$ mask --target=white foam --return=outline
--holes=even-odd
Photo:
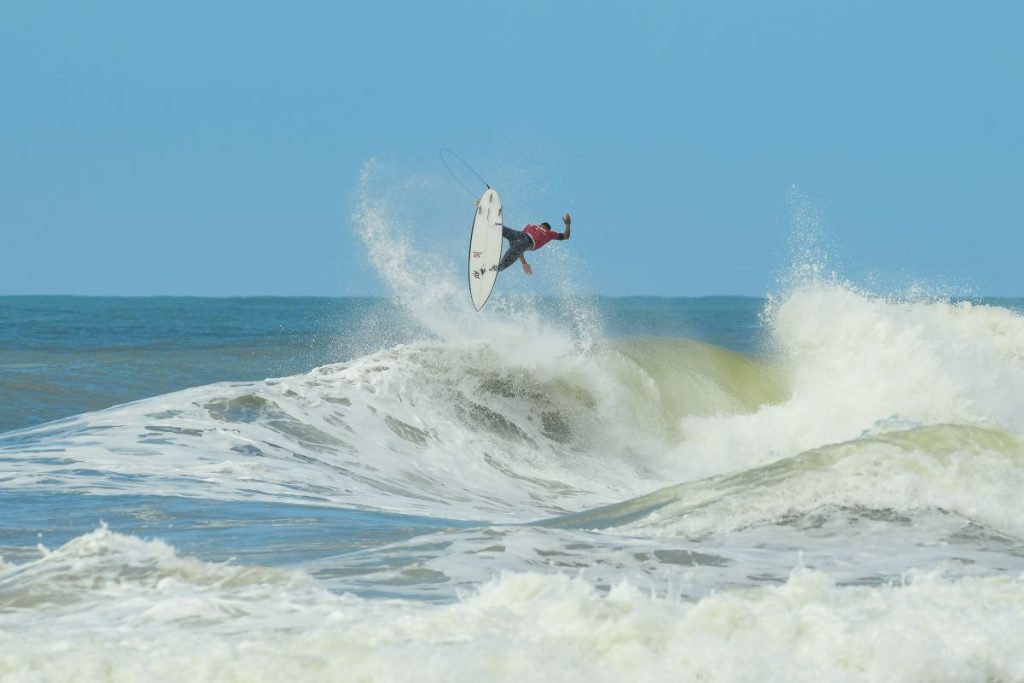
[[[669,455],[681,478],[693,479],[754,466],[829,444],[852,440],[865,433],[944,423],[995,426],[1019,434],[1024,426],[1024,318],[1004,308],[930,301],[901,302],[870,296],[838,284],[807,284],[775,303],[767,315],[778,356],[789,385],[790,399],[747,415],[682,416],[683,441]]]
[[[9,608],[0,611],[0,678],[7,680],[321,680],[422,681],[541,680],[587,681],[738,680],[821,681],[1017,680],[1024,676],[1023,580],[1014,576],[949,580],[935,573],[912,573],[901,583],[872,587],[837,587],[825,573],[797,569],[784,585],[719,592],[693,602],[620,584],[605,594],[582,578],[531,572],[500,575],[454,604],[360,599],[326,592],[300,575],[181,560],[159,544],[126,538],[101,530],[45,557],[31,567],[0,572],[0,597]],[[26,588],[32,592],[34,609],[9,609]],[[87,570],[80,574],[67,570],[78,563]]]

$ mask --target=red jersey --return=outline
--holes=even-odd
[[[549,230],[535,224],[528,224],[522,231],[530,237],[534,244],[534,250],[539,249],[552,240],[564,240],[564,234]]]

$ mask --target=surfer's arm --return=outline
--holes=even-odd
[[[525,259],[524,255],[521,255],[520,258],[524,272],[528,275],[532,275],[532,269]]]
[[[569,213],[566,213],[563,217],[563,221],[565,228],[562,239],[567,241],[570,237],[571,231],[571,217]]]

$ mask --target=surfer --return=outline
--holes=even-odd
[[[520,231],[502,225],[502,236],[509,241],[509,246],[499,263],[490,269],[500,272],[507,268],[517,259],[521,261],[524,270],[527,275],[532,275],[532,269],[523,256],[526,251],[533,251],[539,249],[552,240],[569,240],[571,230],[571,215],[567,213],[562,217],[566,230],[562,233],[553,231],[549,223],[545,222],[539,224],[528,224]]]

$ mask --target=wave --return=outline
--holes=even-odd
[[[1024,320],[1004,307],[941,302],[895,302],[860,294],[845,287],[813,285],[772,303],[765,316],[775,346],[767,358],[753,358],[685,339],[623,339],[583,348],[571,344],[515,346],[514,339],[429,341],[392,348],[304,374],[264,381],[208,385],[0,436],[0,451],[10,472],[0,484],[98,492],[167,493],[204,498],[249,498],[374,509],[476,520],[523,521],[597,508],[684,483],[673,495],[691,501],[691,491],[740,487],[714,505],[679,504],[687,519],[676,531],[687,534],[777,518],[788,509],[807,511],[826,504],[904,509],[926,505],[953,509],[1002,531],[1021,533],[1006,491],[1020,479],[1016,441],[1024,423]],[[791,506],[734,504],[747,508],[742,516],[727,512],[728,500],[768,501],[774,494]],[[954,471],[966,478],[942,494],[936,487]]]
[[[143,540],[133,536],[112,532],[104,525],[97,530],[73,539],[55,550],[39,547],[40,559],[17,564],[0,564],[0,613],[37,609],[72,609],[100,596],[110,599],[112,604],[121,601],[122,619],[133,612],[129,593],[158,593],[184,585],[198,589],[209,588],[228,593],[237,592],[253,599],[252,590],[269,591],[297,586],[312,587],[313,580],[301,572],[262,567],[207,562],[179,555],[173,547],[159,540]],[[182,618],[191,607],[181,604],[174,618]],[[212,622],[211,613],[194,614],[197,620]],[[173,607],[169,599],[164,616],[168,616]],[[229,610],[221,616],[231,616]]]
[[[936,510],[957,516],[1000,533],[1024,539],[1024,505],[1017,494],[1024,482],[1024,444],[1019,437],[1000,430],[957,425],[933,425],[860,438],[844,443],[825,446],[755,468],[669,487],[628,501],[546,521],[547,526],[606,529],[624,533],[697,539],[756,526],[803,523],[814,516],[818,525],[829,516],[864,516],[909,524],[917,512]]]
[[[941,301],[896,301],[865,295],[845,286],[814,283],[802,287],[770,305],[764,316],[772,334],[777,375],[782,378],[787,397],[747,410],[718,415],[687,414],[680,418],[680,438],[669,450],[681,483],[632,500],[551,521],[555,525],[617,529],[621,532],[694,538],[756,526],[792,522],[817,516],[898,515],[934,510],[956,515],[1001,534],[1024,538],[1023,509],[1015,492],[1024,484],[1021,434],[1024,399],[1024,318],[1003,307]]]
[[[662,452],[676,435],[678,415],[744,410],[782,396],[769,371],[756,362],[733,353],[687,340],[626,341],[585,355],[572,351],[514,363],[486,344],[425,344],[399,347],[301,375],[258,382],[208,385],[1,436],[0,449],[13,472],[6,485],[141,494],[150,490],[202,497],[262,497],[288,502],[326,503],[425,514],[461,514],[473,520],[497,513],[514,520],[617,500],[625,492],[643,493],[664,480],[651,466],[650,455]]]

